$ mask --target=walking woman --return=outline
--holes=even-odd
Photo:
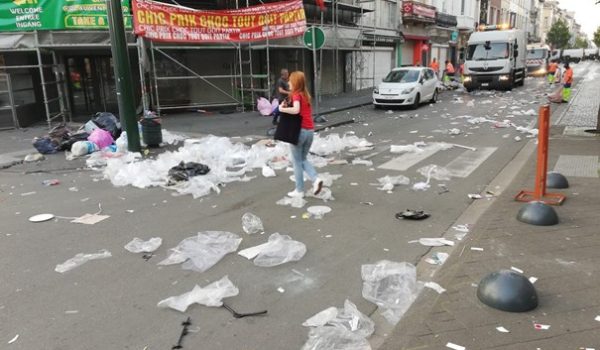
[[[304,171],[313,183],[313,193],[316,195],[321,192],[323,185],[323,181],[319,178],[317,173],[312,164],[306,159],[313,141],[314,133],[314,123],[312,117],[311,97],[307,89],[304,72],[296,71],[290,74],[288,85],[289,84],[291,107],[284,101],[280,106],[279,111],[287,114],[298,115],[301,119],[301,128],[297,145],[290,145],[295,177],[295,190],[287,194],[291,197],[304,197]]]

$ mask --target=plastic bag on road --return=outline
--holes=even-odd
[[[323,326],[331,321],[335,319],[338,314],[338,309],[335,307],[330,307],[323,310],[314,315],[301,324],[306,327],[318,327]]]
[[[161,308],[171,308],[184,313],[190,305],[195,303],[211,307],[218,307],[222,306],[222,299],[238,295],[239,290],[228,278],[228,276],[224,276],[223,278],[210,284],[205,287],[201,287],[197,285],[189,292],[176,296],[170,297],[159,302],[157,306]]]
[[[378,179],[379,185],[382,186],[378,188],[379,190],[384,191],[392,191],[395,186],[400,185],[409,185],[411,180],[407,177],[402,175],[397,175],[399,176],[386,176]]]
[[[300,208],[304,207],[307,203],[308,202],[304,199],[299,197],[287,197],[287,196],[276,202],[277,205],[287,206],[288,205],[295,208]]]
[[[432,178],[440,181],[444,181],[451,180],[451,174],[446,168],[431,164],[426,166],[425,166],[418,169],[417,172],[422,175],[427,177],[428,179]]]
[[[123,247],[130,252],[135,253],[150,253],[156,251],[160,247],[162,243],[162,239],[160,237],[156,237],[152,238],[147,241],[143,241],[142,239],[136,237],[130,242]]]
[[[416,269],[414,265],[406,262],[401,263],[383,260],[375,264],[370,264],[362,265],[361,272],[363,283],[363,287],[362,294],[364,298],[376,304],[386,310],[381,314],[392,324],[396,324],[414,301],[423,287],[416,279]]]
[[[263,177],[267,178],[271,177],[275,177],[276,175],[275,171],[270,167],[266,165],[262,167],[262,173]]]
[[[205,175],[210,172],[210,168],[204,164],[193,162],[187,162],[181,161],[179,164],[173,167],[169,170],[168,174],[170,178],[176,181],[188,181],[190,178],[201,175]]]
[[[188,270],[193,270],[199,272],[204,272],[213,266],[227,254],[236,251],[242,240],[238,235],[228,232],[216,231],[199,232],[197,236],[187,238],[181,241],[176,247],[172,248],[170,256],[157,264],[160,265],[170,265],[183,263],[182,268]]]
[[[111,113],[107,112],[99,112],[94,115],[91,120],[100,128],[111,133],[113,139],[119,137],[121,132],[121,126],[119,121],[116,116]]]
[[[258,255],[254,261],[255,266],[270,267],[280,265],[288,262],[300,260],[306,253],[306,245],[301,242],[293,240],[289,235],[281,235],[278,233],[274,233],[269,237],[268,244]]]
[[[114,140],[110,132],[106,131],[102,129],[95,129],[88,137],[88,141],[92,142],[97,145],[100,149],[103,149],[113,144]]]
[[[311,329],[309,334],[309,338],[302,348],[302,350],[371,350],[371,347],[368,341],[362,336],[341,328],[324,326]]]
[[[112,256],[110,252],[106,250],[102,250],[97,253],[86,254],[82,253],[77,254],[77,255],[61,264],[56,265],[55,270],[56,272],[63,273],[71,270],[77,267],[82,265],[91,260],[101,259],[108,258]]]
[[[332,326],[350,331],[365,338],[367,338],[373,334],[375,329],[375,324],[370,318],[358,310],[355,304],[346,299],[344,304],[344,308],[339,308],[335,317],[325,323]]]
[[[264,228],[261,218],[251,213],[245,213],[242,217],[242,226],[244,231],[248,234],[253,234],[257,233],[264,232]]]

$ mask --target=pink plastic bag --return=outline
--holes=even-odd
[[[268,116],[272,114],[272,108],[271,104],[266,98],[262,97],[259,97],[257,101],[257,108],[260,114],[264,116]]]
[[[88,136],[88,141],[90,141],[94,143],[101,149],[111,145],[114,141],[111,135],[111,133],[102,129],[98,128],[98,129],[93,130],[89,137]]]

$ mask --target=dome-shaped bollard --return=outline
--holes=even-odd
[[[569,188],[569,183],[566,177],[563,175],[557,172],[549,172],[547,173],[546,182],[546,187],[549,188],[560,189],[564,189]]]
[[[538,297],[535,288],[531,282],[523,275],[510,270],[502,270],[488,274],[480,281],[477,292],[477,296],[480,301],[490,307],[504,311],[513,312],[525,312],[535,309],[538,305]]]
[[[555,211],[551,206],[541,202],[531,202],[524,205],[519,211],[517,215],[517,220],[528,224],[540,226],[548,226],[555,225],[559,223],[559,218]]]

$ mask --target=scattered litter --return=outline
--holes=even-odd
[[[453,135],[459,135],[461,134],[461,130],[457,128],[453,128],[448,130],[448,134]]]
[[[513,266],[512,265],[510,269],[516,272],[523,274],[524,272],[524,271],[520,269]]]
[[[307,208],[307,212],[311,215],[312,218],[318,219],[322,219],[325,215],[326,214],[331,212],[333,210],[329,207],[325,206],[312,206]]]
[[[308,202],[304,199],[300,197],[294,197],[292,198],[287,196],[276,202],[277,205],[288,206],[288,205],[295,208],[300,208],[304,207],[307,203]]]
[[[425,261],[433,265],[443,265],[449,256],[449,254],[444,252],[434,252],[436,253],[432,254],[431,258],[426,258]]]
[[[418,130],[414,130],[409,132],[411,134],[415,134],[419,132]]]
[[[514,139],[516,142],[520,142],[522,140],[521,137],[517,136],[515,136]]]
[[[596,321],[600,322],[600,315],[598,315],[597,317],[596,315],[595,321]]]
[[[533,277],[533,276],[529,278],[530,283],[534,284],[538,279],[537,277]]]
[[[183,263],[182,268],[188,270],[193,270],[199,272],[204,272],[213,266],[227,254],[236,251],[242,240],[239,236],[233,233],[220,231],[206,231],[199,233],[195,236],[184,239],[175,247],[171,249],[171,253],[169,257],[158,263],[158,265],[170,265]]]
[[[242,318],[252,316],[256,316],[263,315],[267,314],[267,310],[245,313],[238,313],[224,302],[223,303],[222,307],[224,308],[231,313],[234,318]]]
[[[355,182],[351,182],[350,185],[353,186],[358,186],[359,184]]]
[[[501,327],[496,327],[496,330],[502,333],[509,333],[511,332],[504,327],[500,326]]]
[[[150,253],[156,251],[160,247],[162,243],[162,239],[160,237],[156,237],[152,238],[147,241],[143,241],[142,239],[136,237],[131,241],[123,247],[130,252],[135,253]]]
[[[267,244],[263,246],[254,260],[255,266],[268,267],[277,266],[289,262],[300,260],[306,253],[306,245],[301,242],[293,240],[289,235],[281,235],[278,233],[274,233],[269,238]]]
[[[13,343],[19,338],[19,334],[16,335],[16,336],[11,339],[8,343],[8,344],[12,344]]]
[[[77,192],[80,190],[76,187],[69,187],[68,190],[72,192]]]
[[[77,310],[69,310],[65,311],[65,314],[77,314],[80,312]]]
[[[209,173],[211,169],[207,165],[199,163],[193,162],[187,162],[181,161],[179,164],[169,169],[168,174],[170,179],[174,181],[189,181],[193,177],[201,175],[205,175]]]
[[[450,173],[446,168],[431,164],[420,168],[416,171],[420,174],[427,177],[428,179],[431,178],[442,181],[448,180],[452,179]]]
[[[434,290],[439,294],[441,294],[445,292],[446,290],[445,288],[441,287],[438,283],[434,282],[426,282],[423,286]]]
[[[467,349],[463,346],[458,345],[450,342],[448,342],[445,346],[451,349],[458,350],[463,350]]]
[[[401,263],[383,260],[373,264],[366,264],[361,266],[361,274],[363,281],[363,285],[362,294],[364,298],[376,304],[385,310],[382,314],[390,324],[397,324],[402,316],[414,301],[422,289],[422,285],[416,281],[416,269],[414,265],[406,262]]]
[[[183,322],[182,323],[183,328],[178,339],[178,340],[177,344],[172,347],[171,349],[182,349],[183,347],[182,343],[185,336],[189,334],[189,327],[191,324],[191,317],[187,316],[189,317]],[[142,350],[147,350],[147,345],[146,347]]]
[[[262,167],[262,176],[266,178],[275,177],[276,175],[275,171],[270,167],[266,165]]]
[[[367,316],[359,311],[356,306],[350,300],[346,299],[344,303],[344,308],[340,308],[330,307],[316,314],[304,322],[302,325],[306,327],[316,327],[329,326],[349,331],[364,338],[371,336],[374,332],[375,326],[374,322]]]
[[[39,214],[31,217],[28,220],[35,223],[48,221],[53,219],[56,216],[53,214]]]
[[[421,238],[417,241],[422,245],[427,246],[443,246],[447,245],[448,246],[454,246],[455,242],[442,238]]]
[[[409,185],[411,180],[407,177],[402,175],[397,175],[399,176],[386,176],[376,179],[379,183],[379,185],[378,190],[385,191],[391,191],[393,190],[395,186],[402,185]]]
[[[256,215],[248,212],[248,213],[243,214],[242,219],[242,227],[245,233],[252,234],[264,232],[264,228],[261,218]]]
[[[124,211],[128,212],[126,213],[134,213],[135,211],[136,210],[128,209]]]
[[[418,211],[407,209],[406,211],[394,214],[397,219],[421,220],[425,219],[431,216],[430,215],[430,214],[423,211]]]
[[[284,293],[285,291],[285,289],[281,287],[278,287],[277,290],[279,293]]]
[[[42,181],[42,185],[47,186],[55,186],[60,184],[60,180],[56,179],[48,179],[50,180],[46,180]]]
[[[361,158],[356,158],[352,160],[352,165],[364,165],[368,167],[372,166],[373,164],[373,162],[369,160],[359,159]]]
[[[335,319],[338,314],[338,309],[335,307],[330,307],[326,309],[319,312],[308,319],[302,323],[303,326],[308,327],[318,327],[323,326],[333,319]]]
[[[374,203],[372,202],[360,202],[360,204],[370,206],[374,206]]]
[[[363,337],[348,330],[336,327],[328,327],[320,327],[312,328],[309,333],[309,338],[303,346],[301,350],[370,350],[372,349],[368,341]]]
[[[76,255],[72,258],[68,260],[61,264],[56,265],[55,271],[60,273],[64,273],[84,264],[90,260],[103,259],[108,258],[112,256],[110,252],[106,250],[102,250],[97,253],[86,254],[80,253]]]
[[[426,182],[419,182],[414,184],[412,188],[412,189],[416,191],[419,190],[423,191],[427,190],[430,186],[430,182],[432,173],[436,168],[435,164],[428,169],[427,178]]]
[[[483,198],[482,195],[478,194],[468,194],[468,198],[473,199],[479,199]]]
[[[160,308],[171,308],[181,312],[185,312],[189,306],[195,303],[211,307],[221,307],[223,304],[222,299],[238,295],[239,289],[229,280],[228,276],[224,276],[223,278],[204,287],[197,285],[189,292],[162,300],[156,305]]]
[[[534,323],[534,328],[537,330],[546,330],[550,329],[551,326],[550,325],[546,325],[542,324]]]
[[[32,162],[36,162],[44,160],[46,158],[40,153],[33,153],[25,156],[24,161],[25,162],[27,163]]]
[[[22,193],[21,196],[28,196],[33,195],[37,193],[36,191],[32,191],[30,192]]]
[[[474,101],[473,100],[469,100],[471,101],[468,101],[466,105],[468,106],[466,107],[474,107],[475,105]]]
[[[484,249],[479,247],[471,247],[470,250],[475,251],[484,251]]]
[[[107,215],[91,214],[88,213],[84,215],[71,221],[71,223],[77,223],[82,224],[93,225],[102,221],[110,217],[111,216]]]

